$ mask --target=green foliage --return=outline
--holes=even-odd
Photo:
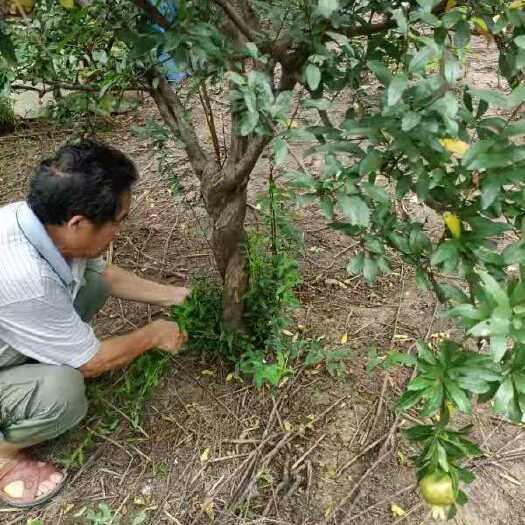
[[[86,517],[88,521],[91,525],[107,525],[111,522],[112,523],[120,523],[120,520],[113,518],[114,513],[106,503],[99,503],[98,506],[98,511],[91,509],[88,510]]]
[[[218,282],[215,286],[207,280],[193,282],[192,295],[183,305],[173,307],[172,315],[182,329],[187,330],[189,337],[187,346],[189,350],[220,355],[235,364],[236,371],[251,376],[258,387],[265,383],[277,385],[284,376],[292,372],[288,364],[289,350],[283,339],[282,330],[289,324],[288,311],[297,304],[293,290],[298,282],[297,263],[284,254],[273,255],[267,244],[269,239],[261,236],[252,235],[246,249],[248,255],[250,279],[250,287],[244,298],[246,332],[242,334],[233,334],[224,327],[222,319],[222,289]]]

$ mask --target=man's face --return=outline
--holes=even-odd
[[[68,245],[70,256],[76,258],[95,258],[100,256],[105,252],[120,229],[123,222],[127,217],[129,213],[131,201],[131,192],[127,192],[122,195],[120,208],[114,220],[101,226],[94,225],[89,219],[80,216],[72,218],[68,225],[70,233]]]

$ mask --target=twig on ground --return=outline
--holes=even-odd
[[[89,427],[86,427],[88,431],[97,437],[124,451],[129,457],[133,457],[133,455],[122,445],[116,441],[109,437],[99,433]]]
[[[291,468],[292,471],[296,469],[310,454],[312,452],[315,450],[328,434],[326,433],[325,433],[293,464]]]
[[[150,437],[146,432],[139,424],[135,422],[127,415],[121,410],[110,402],[105,399],[101,398],[102,402],[108,406],[119,414],[127,420],[132,426],[134,428],[141,432],[147,439],[150,439]]]
[[[388,436],[384,435],[374,441],[368,445],[360,452],[350,460],[337,470],[335,477],[338,478],[342,475],[342,473],[356,462],[360,458],[368,452],[374,448],[380,443]]]
[[[132,493],[128,493],[112,517],[108,523],[108,525],[112,525],[121,511],[124,506],[130,497]]]

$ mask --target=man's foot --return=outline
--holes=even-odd
[[[33,459],[23,454],[19,453],[12,458],[0,458],[0,501],[8,505],[19,508],[28,508],[42,504],[48,501],[60,491],[64,484],[66,477],[65,473],[58,470],[50,464]]]

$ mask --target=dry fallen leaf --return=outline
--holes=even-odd
[[[214,521],[215,519],[215,515],[214,502],[211,500],[207,500],[202,504],[201,508],[202,512],[206,513],[210,521]]]
[[[392,514],[396,517],[400,517],[405,515],[406,513],[406,511],[395,503],[392,503],[391,506],[391,510]]]
[[[348,334],[346,333],[344,334],[343,334],[340,341],[342,345],[346,345],[348,341]]]
[[[206,448],[202,453],[200,457],[201,462],[206,462],[209,458],[210,452],[210,448]]]

